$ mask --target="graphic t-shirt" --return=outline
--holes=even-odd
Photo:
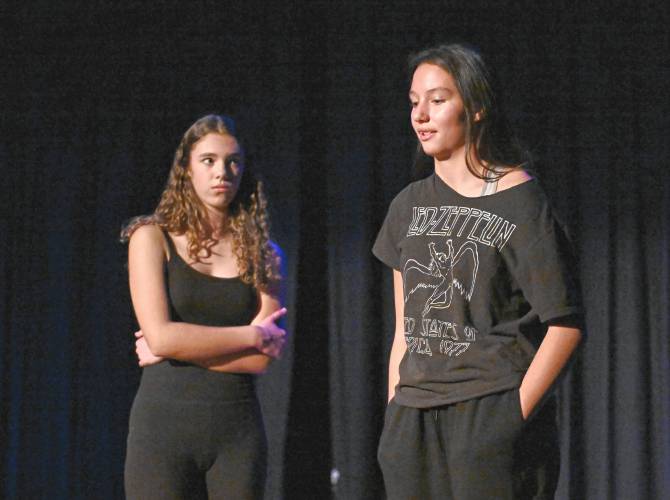
[[[470,198],[461,196],[434,174],[427,178],[410,184],[393,199],[372,251],[384,263],[403,274],[404,328],[407,350],[400,364],[400,380],[396,389],[395,402],[401,405],[424,408],[450,404],[518,387],[547,329],[547,322],[581,313],[581,306],[571,247],[564,230],[554,216],[546,196],[535,179],[488,196]]]

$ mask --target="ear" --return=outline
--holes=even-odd
[[[474,120],[474,122],[479,122],[484,116],[484,111],[483,109],[475,113]]]

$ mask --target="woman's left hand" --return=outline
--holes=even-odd
[[[137,339],[135,343],[136,347],[135,351],[138,357],[139,362],[139,366],[144,367],[160,363],[160,362],[164,361],[164,358],[159,356],[155,356],[151,351],[141,330],[134,333]]]

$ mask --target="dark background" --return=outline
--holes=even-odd
[[[385,401],[387,356],[393,329],[391,274],[369,252],[390,200],[409,180],[414,141],[409,124],[407,54],[440,41],[465,40],[480,46],[500,75],[513,123],[537,159],[537,173],[555,203],[571,225],[579,255],[589,337],[560,393],[563,436],[562,474],[558,499],[670,498],[670,258],[668,146],[669,21],[667,2],[348,2],[132,2],[2,2],[0,148],[2,175],[0,258],[0,394],[0,496],[7,498],[122,498],[122,470],[129,409],[140,377],[133,350],[134,320],[127,290],[126,247],[118,242],[119,227],[130,217],[152,211],[162,190],[178,139],[195,118],[212,111],[234,115],[257,170],[265,180],[272,208],[273,236],[286,252],[292,344],[259,384],[271,446],[268,499],[326,498],[355,499],[382,498],[383,488],[375,457]],[[330,469],[339,470],[339,483],[331,489]]]

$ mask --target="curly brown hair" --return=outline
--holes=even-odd
[[[213,133],[232,136],[237,139],[234,122],[229,116],[211,114],[199,119],[185,132],[176,151],[165,189],[153,214],[134,218],[122,229],[121,241],[128,241],[133,232],[142,225],[154,224],[166,231],[180,235],[185,234],[188,242],[187,249],[189,257],[196,261],[209,257],[212,253],[211,249],[216,243],[205,207],[195,192],[188,174],[191,150],[198,141],[208,134]],[[278,249],[269,240],[269,217],[266,208],[267,204],[260,181],[255,178],[249,167],[245,165],[239,187],[235,197],[228,207],[227,230],[231,232],[233,253],[236,257],[240,278],[260,290],[266,291],[278,283],[280,278]]]

